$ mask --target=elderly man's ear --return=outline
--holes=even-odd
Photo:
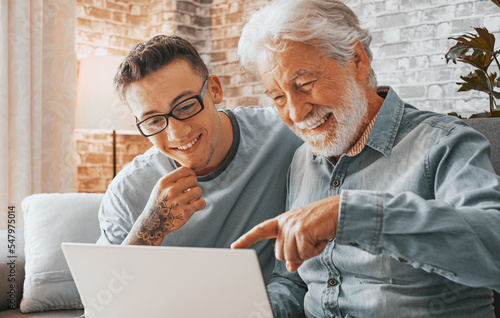
[[[370,71],[370,62],[365,50],[362,44],[359,40],[355,40],[356,43],[354,49],[355,53],[355,57],[354,62],[356,66],[356,69],[357,79],[361,81],[365,80],[368,78]]]

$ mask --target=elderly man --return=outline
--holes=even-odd
[[[293,317],[303,315],[289,309],[287,299],[297,299],[305,292],[304,307],[306,317],[493,317],[492,289],[500,290],[500,178],[494,173],[489,156],[490,151],[487,139],[456,118],[419,110],[403,102],[390,87],[376,87],[375,75],[371,67],[370,33],[360,27],[356,15],[339,0],[274,0],[254,15],[244,27],[238,49],[241,65],[262,79],[268,96],[274,100],[283,121],[306,142],[295,154],[289,173],[288,203],[290,211],[257,226],[233,244],[233,248],[244,248],[262,239],[276,238],[275,254],[278,259],[285,260],[288,270],[297,271],[308,287],[307,291],[291,284],[281,290],[283,302],[272,302],[276,317]]]
[[[222,101],[223,93],[221,82],[217,76],[209,74],[206,66],[193,46],[182,38],[170,36],[157,36],[134,48],[121,64],[115,78],[116,91],[130,107],[136,118],[138,130],[155,145],[144,154],[137,157],[118,174],[111,183],[103,199],[99,214],[101,230],[100,244],[123,244],[204,247],[226,247],[256,224],[285,211],[287,170],[295,151],[302,141],[281,122],[276,108],[242,107],[231,110],[218,111],[216,105]],[[254,246],[257,251],[266,281],[270,279],[274,265],[273,242]]]

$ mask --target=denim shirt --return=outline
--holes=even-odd
[[[494,318],[491,289],[500,290],[500,177],[495,174],[490,159],[490,146],[488,140],[460,120],[450,116],[421,111],[403,102],[390,88],[365,146],[359,154],[352,157],[343,154],[334,165],[324,157],[314,156],[306,143],[297,150],[289,170],[288,208],[293,209],[340,193],[340,205],[336,238],[328,244],[322,253],[302,264],[297,271],[309,290],[298,288],[280,291],[277,283],[268,287],[269,292],[286,294],[295,303],[305,292],[304,305],[305,317],[385,317],[467,317]],[[302,313],[290,313],[288,301],[272,302],[276,317],[303,317]],[[278,266],[275,272],[284,271],[284,266]]]

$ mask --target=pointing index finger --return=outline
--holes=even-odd
[[[278,233],[278,223],[277,219],[269,219],[255,226],[249,231],[243,235],[230,245],[232,249],[240,249],[247,248],[253,244],[261,240],[266,239],[276,238]]]

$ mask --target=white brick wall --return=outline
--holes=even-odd
[[[404,100],[421,109],[447,113],[453,110],[466,115],[487,110],[490,104],[486,93],[466,92],[457,92],[460,75],[467,75],[473,68],[461,63],[455,65],[451,62],[447,65],[444,55],[455,42],[447,38],[473,31],[473,27],[487,27],[497,38],[496,48],[500,49],[500,9],[488,0],[399,0],[352,0],[347,2],[373,34],[372,48],[374,55],[373,67],[377,75],[379,84],[390,85],[397,91]],[[492,70],[499,72],[496,66]]]

